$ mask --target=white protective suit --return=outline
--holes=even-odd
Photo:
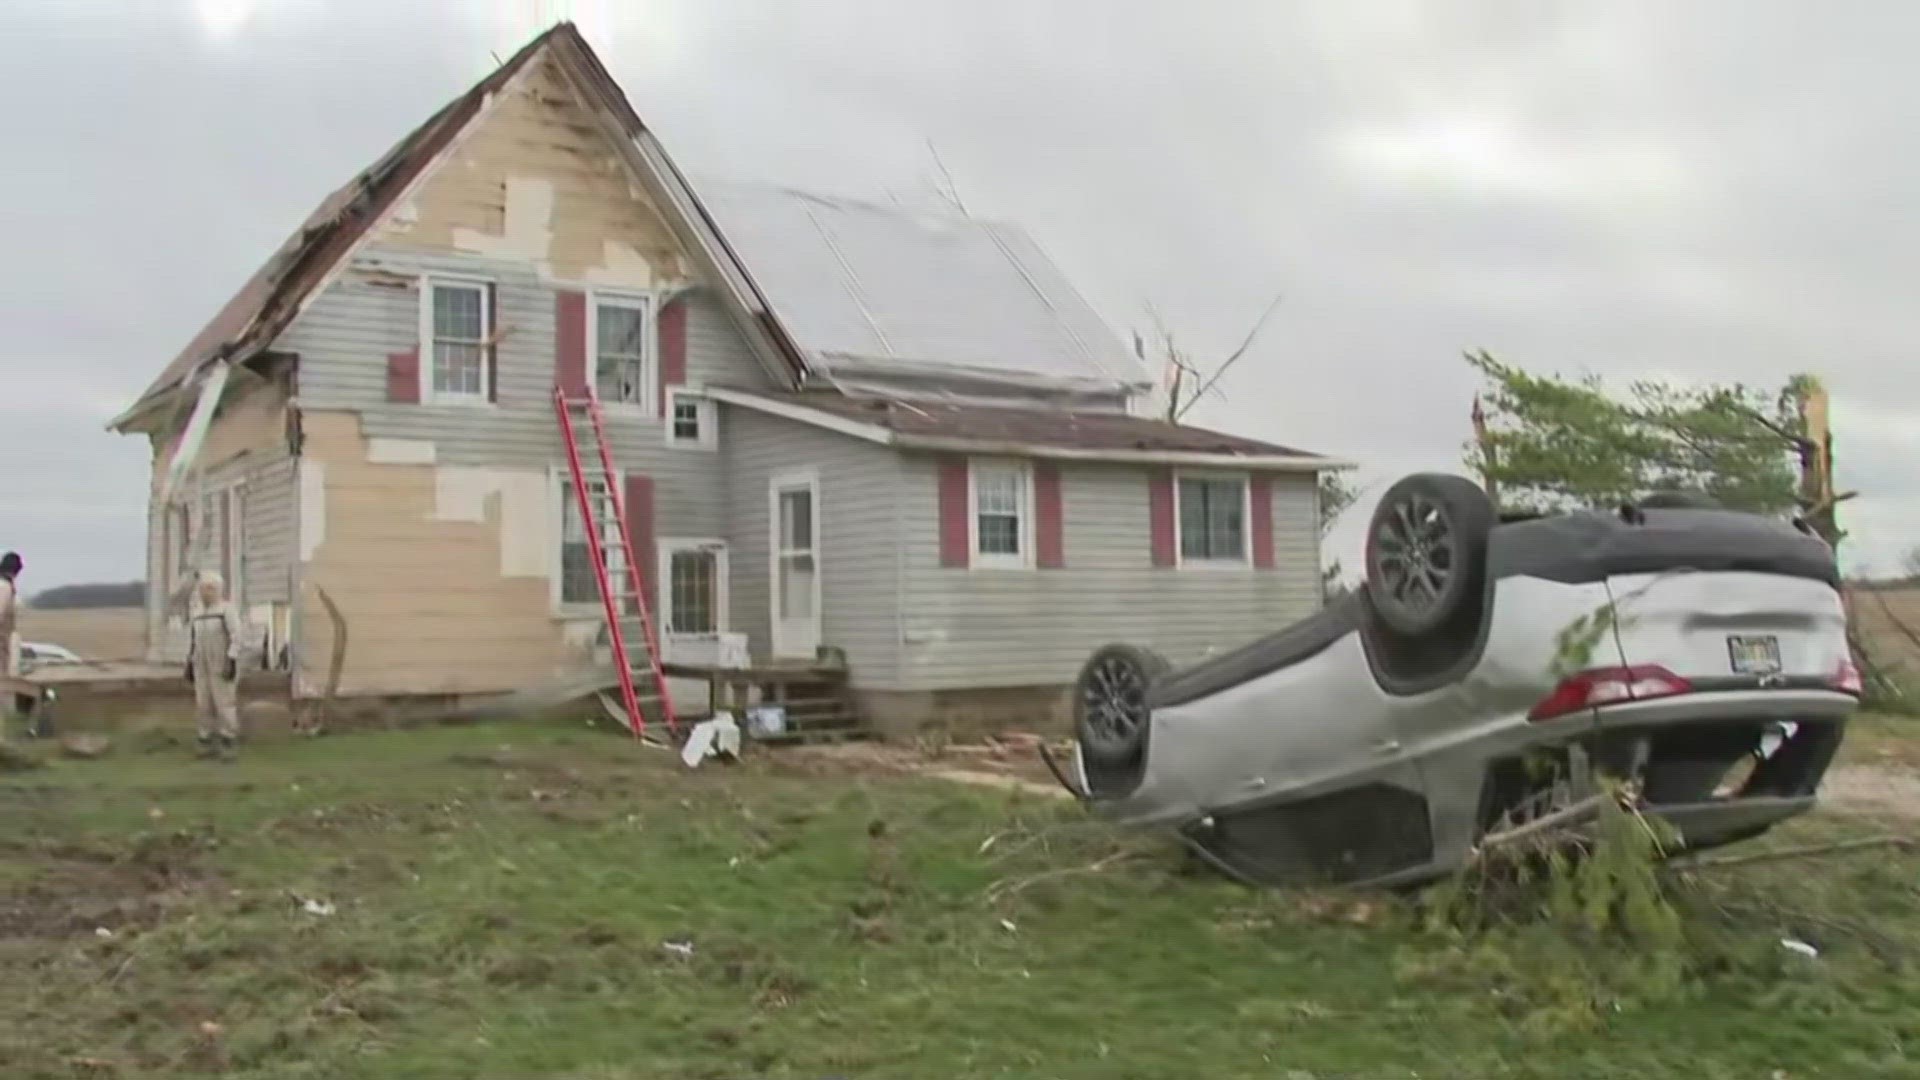
[[[195,689],[197,737],[203,746],[216,742],[227,748],[238,738],[237,694],[238,672],[244,646],[243,625],[233,604],[226,596],[224,582],[218,572],[202,571],[190,597],[188,615],[190,638],[187,674]],[[200,585],[212,584],[219,599],[209,603],[202,600]]]

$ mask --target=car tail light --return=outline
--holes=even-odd
[[[1843,657],[1835,673],[1828,683],[1832,689],[1855,696],[1860,696],[1863,692],[1863,681],[1861,671],[1850,656]]]
[[[1552,693],[1535,705],[1528,715],[1530,720],[1541,722],[1581,710],[1626,701],[1640,701],[1685,694],[1692,690],[1691,683],[1657,664],[1636,666],[1597,668],[1575,674],[1562,681]]]

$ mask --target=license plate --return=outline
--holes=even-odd
[[[1777,673],[1782,666],[1779,642],[1777,635],[1730,635],[1727,640],[1732,672],[1742,675],[1765,675]]]

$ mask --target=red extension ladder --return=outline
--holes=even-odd
[[[641,705],[655,703],[671,734],[678,736],[678,725],[659,655],[657,634],[641,586],[647,569],[636,559],[621,493],[616,480],[597,393],[589,386],[585,398],[570,398],[558,387],[554,390],[554,404],[566,448],[574,495],[587,537],[624,706],[633,736],[641,738],[646,722]],[[641,666],[629,648],[626,622],[638,621],[653,693],[639,693],[633,673]],[[581,446],[583,432],[575,414],[584,414],[598,453],[587,461]],[[609,549],[620,555],[617,565],[609,565]]]

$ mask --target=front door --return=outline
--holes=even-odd
[[[813,658],[821,639],[818,494],[817,475],[809,471],[777,475],[770,481],[770,544],[772,557],[771,636],[774,656]]]

